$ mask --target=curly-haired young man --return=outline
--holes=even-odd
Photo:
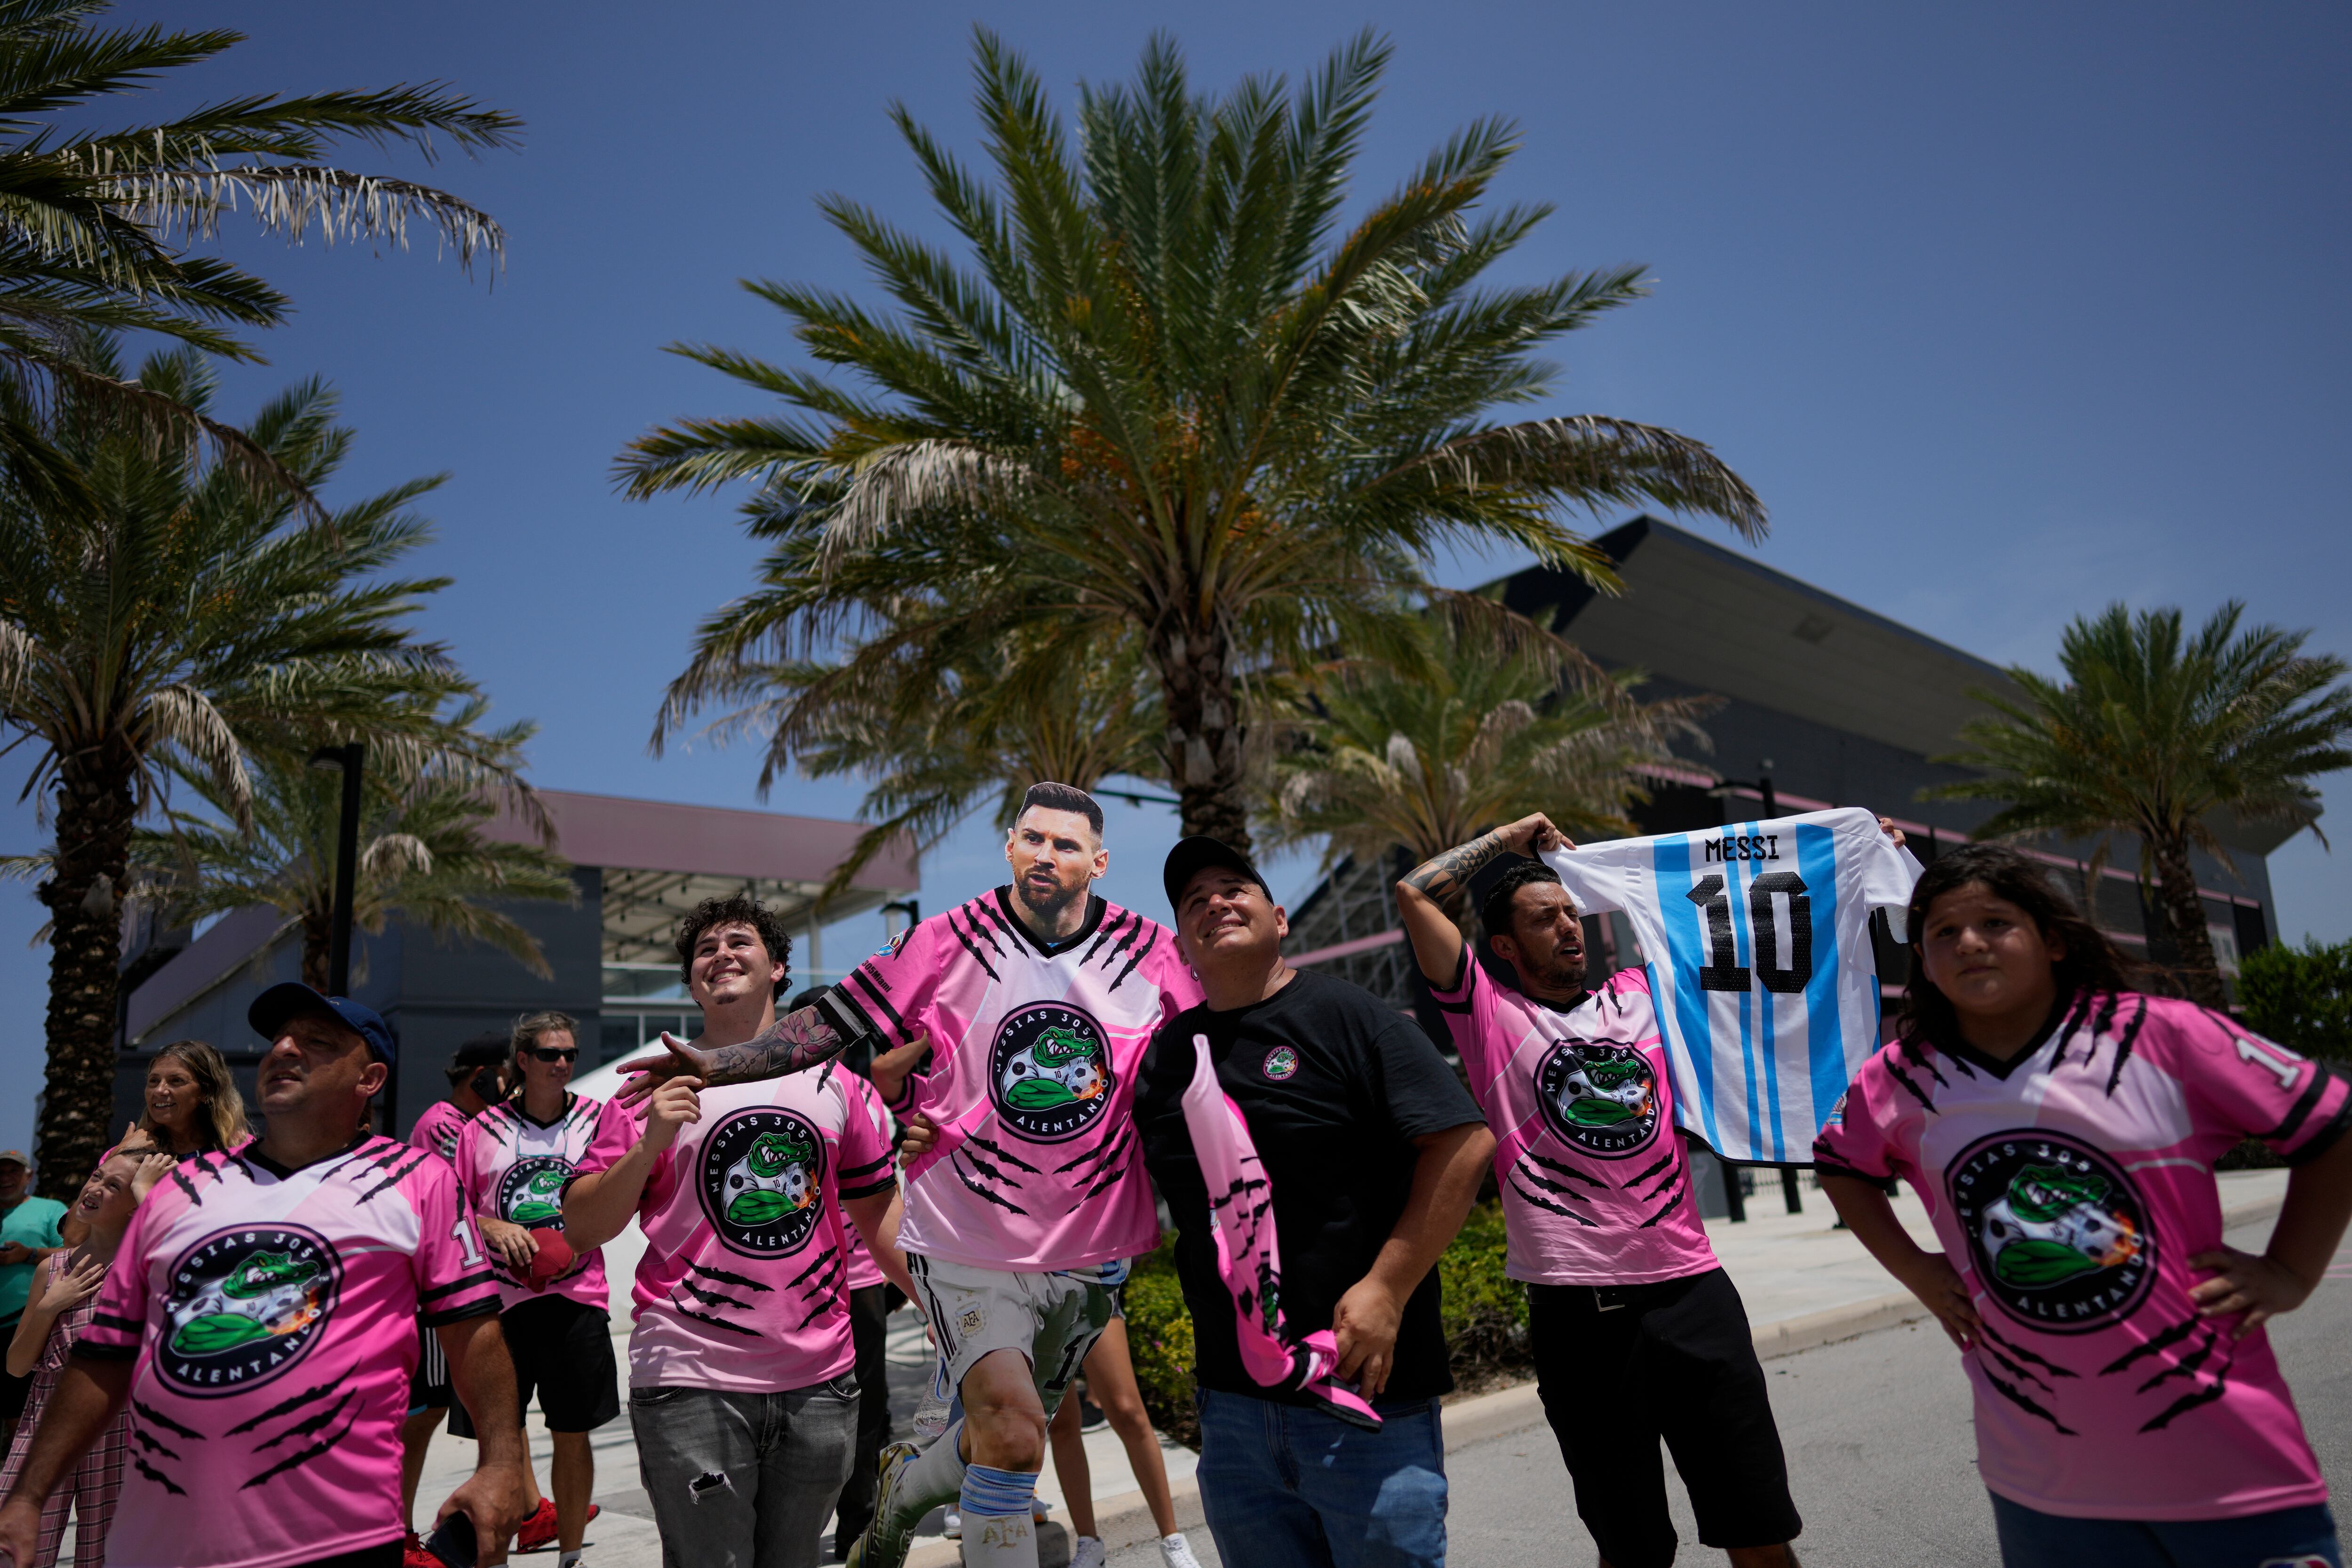
[[[642,1473],[669,1563],[735,1563],[756,1568],[815,1568],[823,1527],[849,1473],[859,1408],[854,1336],[844,1282],[850,1256],[844,1215],[892,1279],[911,1289],[895,1238],[898,1196],[887,1139],[831,1064],[819,1072],[722,1085],[673,1075],[646,1101],[634,1145],[592,1150],[562,1203],[568,1241],[581,1254],[612,1237],[635,1215],[647,1241],[635,1280],[635,1321],[630,1342],[629,1408]],[[773,913],[748,897],[707,900],[681,921],[676,942],[682,975],[703,1022],[691,1049],[720,1052],[772,1032],[788,971],[789,938]]]

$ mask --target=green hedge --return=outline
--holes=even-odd
[[[1489,1202],[1475,1208],[1439,1264],[1444,1297],[1443,1321],[1456,1381],[1472,1389],[1508,1380],[1530,1369],[1524,1289],[1505,1277],[1505,1228],[1498,1205]],[[1157,1252],[1138,1261],[1125,1296],[1128,1332],[1141,1396],[1158,1431],[1197,1449],[1200,1435],[1193,1403],[1193,1333],[1167,1242]]]

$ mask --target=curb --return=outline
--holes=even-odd
[[[1775,1359],[1928,1318],[1927,1310],[1907,1292],[1897,1292],[1762,1325],[1752,1331],[1759,1360]],[[1528,1382],[1444,1405],[1441,1419],[1447,1453],[1541,1424],[1544,1416],[1536,1384]],[[1156,1540],[1158,1533],[1140,1491],[1132,1490],[1097,1500],[1097,1523],[1108,1549],[1112,1552]],[[1189,1479],[1171,1485],[1179,1530],[1191,1531],[1205,1528],[1197,1484]],[[962,1562],[960,1543],[941,1541],[919,1545],[908,1557],[906,1568],[957,1568]],[[2224,1231],[2270,1220],[2280,1211],[2281,1198],[2260,1199],[2222,1211]],[[1066,1529],[1066,1516],[1055,1518]]]

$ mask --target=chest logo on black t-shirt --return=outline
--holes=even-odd
[[[793,1253],[806,1244],[821,1215],[824,1152],[823,1137],[814,1125],[793,1112],[772,1108],[742,1109],[721,1120],[703,1140],[697,1165],[702,1208],[717,1234],[730,1250],[751,1257],[775,1258]]]
[[[1001,1022],[990,1056],[989,1090],[1002,1123],[1032,1142],[1058,1142],[1076,1136],[1094,1124],[1109,1106],[1114,1081],[1109,1044],[1100,1026],[1089,1015],[1063,1004],[1036,1004],[1015,1010]]]
[[[2012,1317],[2048,1332],[2091,1332],[2120,1320],[2144,1301],[2156,1274],[2156,1254],[2146,1207],[2126,1175],[2105,1152],[2072,1137],[2035,1131],[2000,1134],[1976,1142],[1949,1163],[1944,1175],[1979,1282]]]
[[[1263,1075],[1270,1081],[1284,1081],[1295,1076],[1299,1067],[1299,1059],[1296,1050],[1287,1046],[1277,1046],[1268,1052],[1262,1065]]]
[[[1582,1151],[1609,1159],[1630,1155],[1649,1144],[1658,1129],[1660,1101],[1654,1074],[1646,1056],[1638,1048],[1601,1042],[1568,1040],[1556,1043],[1540,1059],[1535,1074],[1537,1095],[1546,1123],[1557,1138]]]
[[[170,1270],[164,1309],[168,1322],[154,1356],[153,1370],[174,1391],[202,1398],[232,1394],[276,1378],[304,1356],[322,1333],[338,1300],[341,1271],[339,1257],[326,1238],[306,1228],[275,1224],[214,1234],[188,1247]]]

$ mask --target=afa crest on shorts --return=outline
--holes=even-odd
[[[1654,1072],[1646,1056],[1639,1048],[1600,1042],[1568,1040],[1556,1043],[1541,1058],[1534,1074],[1537,1098],[1547,1126],[1563,1142],[1602,1158],[1623,1158],[1644,1149],[1657,1133],[1661,1106]]]
[[[1034,1142],[1056,1142],[1075,1137],[1095,1124],[1108,1109],[1115,1081],[1108,1042],[1101,1027],[1089,1015],[1062,1004],[1037,1004],[1013,1011],[1000,1024],[990,1058],[988,1091],[1002,1123]]]
[[[279,1225],[247,1227],[215,1234],[191,1246],[172,1267],[164,1308],[168,1324],[154,1353],[153,1369],[176,1392],[200,1397],[228,1395],[274,1379],[302,1359],[323,1331],[338,1302],[341,1273],[340,1258],[326,1238],[304,1227]]]
[[[2157,1270],[2156,1244],[2145,1205],[2126,1175],[2104,1152],[2068,1136],[2038,1130],[1988,1137],[1962,1152],[1946,1169],[1947,1186],[1966,1235],[1977,1280],[2013,1318],[2047,1332],[2081,1333],[2105,1328],[2134,1311],[2149,1293]]]
[[[806,1244],[822,1215],[824,1143],[819,1130],[800,1116],[781,1109],[742,1109],[720,1121],[702,1142],[698,1170],[700,1200],[707,1218],[729,1249],[750,1257],[776,1258],[794,1253]]]

